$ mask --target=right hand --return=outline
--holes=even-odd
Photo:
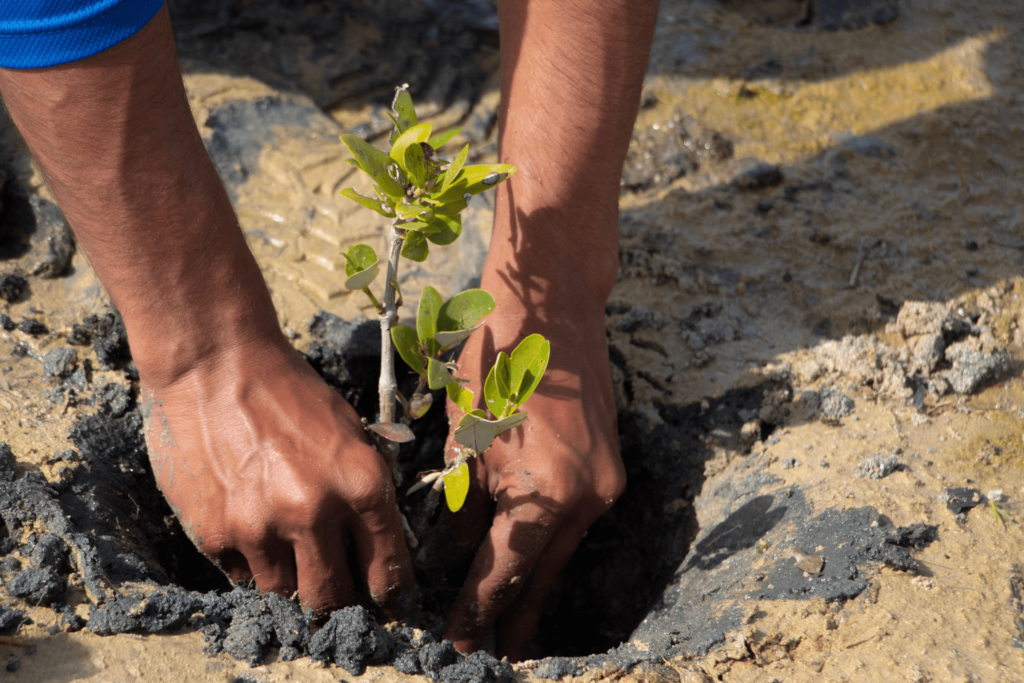
[[[410,601],[414,580],[395,502],[395,493],[385,461],[366,441],[361,421],[351,406],[326,385],[283,339],[257,341],[212,355],[167,386],[154,386],[141,377],[148,450],[157,482],[192,540],[235,581],[254,579],[258,589],[290,596],[297,590],[302,605],[322,612],[352,604],[354,580],[365,585],[374,601],[392,617],[400,616]],[[350,577],[348,552],[353,552],[362,576]]]

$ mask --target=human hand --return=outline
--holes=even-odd
[[[168,386],[154,385],[141,375],[147,444],[158,484],[192,540],[235,581],[253,579],[260,590],[290,596],[297,590],[302,606],[324,611],[352,604],[355,583],[365,584],[373,600],[391,617],[400,616],[412,592],[414,582],[387,465],[365,439],[359,417],[283,340],[257,341],[219,353],[183,374]],[[349,552],[353,552],[362,576],[350,577]]]
[[[459,359],[459,375],[475,381],[469,386],[478,391],[499,350],[509,352],[526,332],[540,332],[551,341],[552,353],[546,375],[524,409],[530,414],[524,425],[500,436],[488,451],[469,461],[472,485],[464,507],[452,516],[449,543],[442,551],[454,561],[471,549],[476,551],[470,572],[448,617],[445,636],[464,652],[494,645],[498,656],[507,656],[515,662],[526,657],[529,638],[540,617],[545,598],[573,554],[588,527],[614,503],[625,487],[625,472],[619,454],[614,403],[602,312],[562,318],[560,324],[544,326],[535,321],[518,324],[514,315],[501,316],[502,302],[500,298],[493,321],[469,340]],[[450,421],[455,426],[462,412],[448,401]],[[449,439],[449,459],[455,456]]]

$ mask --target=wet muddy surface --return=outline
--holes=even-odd
[[[533,661],[510,667],[483,654],[464,659],[430,633],[438,624],[381,625],[363,608],[343,609],[321,629],[287,599],[232,587],[193,549],[154,486],[141,435],[136,376],[121,325],[10,124],[0,127],[4,177],[0,204],[0,680],[399,680],[422,675],[441,681],[567,680],[736,681],[1013,681],[1024,671],[1024,507],[1024,234],[1019,73],[1024,22],[1015,3],[794,0],[699,2],[665,0],[622,185],[619,278],[606,310],[627,488],[617,505],[591,528],[552,599],[536,636]],[[190,102],[293,343],[330,384],[367,415],[376,403],[376,333],[363,302],[343,289],[340,250],[357,241],[383,245],[382,225],[336,194],[355,182],[336,135],[350,131],[372,140],[386,130],[384,111],[394,84],[407,82],[435,128],[463,127],[452,146],[476,142],[481,160],[496,154],[497,19],[491,2],[178,2],[172,3]],[[470,208],[463,238],[425,265],[406,269],[401,286],[409,304],[428,283],[447,295],[472,284],[488,247],[490,210],[486,199]],[[408,472],[433,467],[444,437],[443,419],[422,423]],[[439,588],[426,599],[438,612],[447,595]]]

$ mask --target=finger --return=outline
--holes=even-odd
[[[400,618],[413,610],[415,598],[415,581],[395,498],[395,494],[385,463],[378,457],[380,470],[377,474],[375,483],[364,489],[371,492],[354,501],[353,510],[356,514],[349,522],[349,528],[354,540],[357,556],[371,597],[376,604],[380,605],[389,618]]]
[[[303,608],[312,608],[318,615],[352,604],[353,599],[353,582],[348,566],[343,531],[340,524],[319,524],[313,534],[294,544],[299,598]]]
[[[541,554],[531,575],[514,601],[501,615],[496,622],[496,644],[498,658],[507,656],[513,663],[527,658],[530,638],[540,619],[546,598],[576,550],[585,533],[585,529],[576,523],[570,522],[560,527]]]
[[[297,589],[297,580],[295,558],[291,545],[274,537],[262,539],[259,544],[241,544],[237,549],[244,557],[246,568],[237,564],[228,574],[234,581],[254,579],[259,592],[273,592],[289,598]]]
[[[499,502],[491,529],[476,555],[469,575],[449,616],[444,637],[453,641],[460,651],[467,652],[477,649],[487,638],[497,617],[517,596],[555,530],[555,515],[534,499],[504,494]]]

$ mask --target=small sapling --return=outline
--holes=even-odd
[[[380,401],[378,421],[368,427],[375,443],[387,461],[397,485],[401,483],[398,465],[398,444],[414,439],[408,423],[423,416],[433,403],[429,390],[443,390],[463,414],[453,434],[459,454],[444,470],[425,475],[407,494],[431,485],[425,517],[432,515],[442,488],[451,511],[460,510],[469,488],[469,471],[465,461],[486,451],[498,435],[522,424],[528,416],[519,410],[536,389],[548,364],[551,344],[538,334],[527,336],[510,355],[500,353],[483,386],[483,407],[474,408],[475,394],[456,373],[452,352],[479,327],[496,306],[492,295],[481,289],[469,289],[446,300],[430,285],[423,289],[414,326],[399,324],[398,310],[403,305],[398,279],[400,257],[422,263],[429,255],[431,245],[445,246],[454,242],[462,232],[461,214],[473,196],[505,182],[517,169],[507,164],[466,165],[470,148],[467,144],[450,163],[436,151],[460,131],[454,130],[432,138],[432,124],[418,122],[412,100],[406,88],[398,88],[394,99],[389,152],[384,152],[357,137],[345,134],[340,138],[353,155],[347,162],[371,176],[375,197],[364,195],[349,187],[340,194],[391,220],[387,260],[383,264],[371,246],[357,243],[346,251],[346,288],[365,292],[380,318],[382,352],[379,388]],[[419,378],[414,394],[408,399],[397,390],[394,360],[395,351]],[[378,298],[370,288],[384,267],[386,271],[383,296]],[[402,407],[402,417],[397,417],[397,405]],[[414,534],[409,543],[416,546]]]

